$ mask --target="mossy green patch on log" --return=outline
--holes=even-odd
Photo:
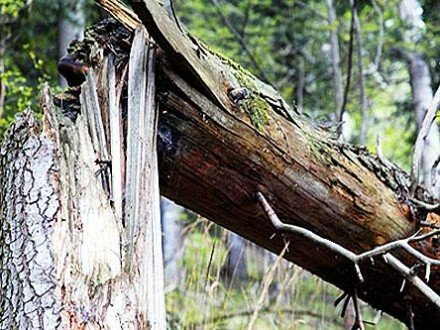
[[[255,95],[251,93],[250,97],[242,102],[242,106],[249,117],[252,124],[257,130],[261,132],[268,123],[270,118],[269,113],[270,109],[270,105],[266,101]]]

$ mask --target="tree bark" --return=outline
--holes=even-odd
[[[158,143],[162,152],[161,173],[161,190],[166,196],[256,243],[278,254],[285,245],[280,234],[273,238],[274,230],[252,197],[257,189],[267,195],[275,210],[283,221],[305,227],[337,242],[353,251],[360,252],[407,235],[415,231],[415,223],[410,221],[405,206],[398,202],[399,189],[408,184],[404,174],[394,166],[387,168],[378,158],[352,146],[339,144],[324,132],[312,128],[307,121],[287,109],[280,97],[269,87],[235,68],[232,63],[214,56],[201,45],[190,40],[167,20],[162,19],[161,9],[152,2],[132,2],[133,9],[163,51],[160,71],[166,96],[161,101],[160,131],[165,138]],[[374,267],[364,266],[366,282],[360,284],[353,268],[342,258],[302,238],[287,235],[294,243],[284,257],[294,262],[346,290],[356,287],[361,298],[405,322],[409,322],[407,310],[410,300],[415,316],[416,324],[425,325],[440,324],[440,318],[435,306],[429,304],[413,287],[406,287],[403,294],[399,292],[402,278],[378,259]],[[251,98],[237,105],[231,104],[226,91],[235,81],[250,90]],[[256,99],[260,100],[259,109],[264,108],[270,117],[261,130],[256,129],[252,116]],[[438,291],[438,273],[429,282]],[[209,76],[205,81],[206,69],[210,68]],[[395,252],[396,256],[402,257],[403,253]]]
[[[113,133],[110,140],[107,131],[119,131],[123,122],[103,120],[102,114],[110,109],[119,111],[119,102],[115,74],[115,66],[110,56],[95,76],[91,70],[81,90],[81,113],[74,123],[57,115],[49,89],[45,86],[41,103],[44,116],[41,124],[30,110],[23,113],[9,131],[0,153],[0,255],[1,277],[0,306],[0,329],[79,329],[92,328],[113,329],[165,329],[162,254],[159,209],[159,186],[157,173],[154,55],[154,48],[145,46],[146,36],[141,32],[136,35],[132,48],[129,94],[128,127],[142,132],[142,143],[137,135],[135,141],[126,140],[128,153],[122,158],[130,164],[126,167],[113,161],[122,156],[115,147],[108,150],[108,141],[114,146],[118,146]],[[126,196],[124,204],[114,202],[115,191],[126,172],[124,190]],[[98,100],[97,85],[107,86]],[[108,169],[109,156],[113,156],[112,175]],[[116,210],[124,205],[126,210]]]

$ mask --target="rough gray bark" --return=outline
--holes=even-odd
[[[143,61],[145,68],[139,76],[130,75],[132,85],[142,87],[131,92],[131,102],[138,102],[137,118],[128,125],[136,124],[140,133],[134,141],[127,141],[129,153],[127,157],[131,165],[127,167],[124,190],[128,193],[125,213],[121,219],[122,210],[115,211],[121,204],[112,204],[111,195],[117,182],[106,169],[110,155],[108,142],[116,140],[107,136],[110,124],[102,114],[104,99],[112,101],[111,95],[98,99],[97,86],[106,83],[106,93],[117,95],[114,62],[110,60],[94,74],[91,70],[81,93],[81,113],[74,123],[58,116],[49,89],[45,87],[41,103],[43,122],[39,122],[30,111],[24,112],[8,132],[0,154],[0,258],[1,280],[0,303],[0,329],[76,329],[88,327],[106,329],[165,329],[165,319],[157,162],[156,149],[156,118],[154,72],[154,48],[145,46],[145,37],[141,30],[136,36],[130,61],[133,68]],[[134,56],[143,52],[145,56]]]
[[[61,287],[55,284],[59,275],[56,270],[56,254],[51,247],[52,242],[50,238],[54,236],[61,221],[57,221],[60,204],[59,188],[58,147],[53,138],[56,131],[46,124],[42,127],[30,112],[25,112],[10,129],[0,152],[0,267],[1,273],[0,292],[0,329],[35,328],[53,328],[58,325],[61,307]]]
[[[406,175],[395,166],[387,164],[362,149],[340,143],[325,132],[315,128],[304,118],[293,112],[278,93],[241,68],[209,50],[181,31],[155,1],[132,1],[132,5],[143,24],[158,45],[158,100],[161,108],[159,130],[161,161],[161,187],[165,195],[270,250],[279,254],[284,248],[285,258],[302,266],[347,291],[357,288],[360,296],[374,306],[408,323],[408,305],[413,309],[416,326],[440,325],[440,316],[436,306],[414,286],[406,285],[402,298],[401,285],[402,273],[395,271],[380,258],[360,265],[365,281],[361,282],[352,263],[326,246],[319,246],[306,237],[288,233],[282,238],[255,199],[256,190],[267,197],[272,207],[284,222],[306,228],[354,252],[361,252],[416,232],[416,224],[409,211],[405,191],[408,186]],[[146,250],[136,253],[136,249],[143,246],[146,224],[136,221],[136,216],[126,220],[127,232],[114,234],[114,220],[110,216],[101,221],[101,217],[111,211],[108,201],[98,204],[104,211],[97,213],[95,205],[90,206],[91,197],[102,191],[102,182],[94,178],[97,168],[96,159],[75,146],[100,147],[99,131],[92,134],[93,142],[87,134],[86,120],[80,116],[76,125],[83,123],[71,143],[63,150],[73,157],[78,154],[88,162],[79,178],[71,169],[67,178],[82,184],[75,191],[85,194],[86,199],[81,201],[82,208],[67,208],[79,214],[88,214],[100,227],[103,222],[115,239],[108,240],[97,237],[79,253],[68,254],[98,261],[100,266],[95,270],[93,261],[82,265],[95,290],[67,291],[74,301],[86,301],[87,305],[74,315],[82,321],[111,319],[124,307],[124,321],[146,325],[147,313],[142,307],[145,301],[135,293],[143,294],[144,281],[135,283],[144,276],[151,259],[149,255],[140,261],[145,268],[134,274],[130,271],[136,268],[125,263],[143,257]],[[139,20],[126,7],[113,7],[111,13],[132,30],[140,25]],[[125,186],[133,209],[128,208],[128,212],[144,212],[143,197],[135,199],[138,183],[130,181],[128,176]],[[128,51],[104,40],[103,44],[82,50],[89,56],[100,47],[111,47],[120,56],[119,69],[124,67]],[[239,86],[249,88],[250,96],[238,103],[231,102],[228,91]],[[145,154],[141,153],[127,169],[127,173],[136,173],[143,178],[143,162]],[[102,287],[112,294],[116,284],[118,289],[110,304],[104,306],[99,299]],[[116,242],[131,251],[121,250],[121,263],[112,263],[115,254],[110,252]],[[76,221],[70,226],[66,220],[62,225],[80,232],[96,228]],[[424,253],[429,250],[433,258],[439,258],[434,242],[416,246]],[[399,258],[411,266],[415,261],[401,251],[393,251],[395,257],[386,259],[390,262]],[[440,285],[439,272],[433,268],[429,285],[438,292]],[[131,93],[135,88],[127,93],[136,110],[144,94]],[[141,131],[137,144],[150,143],[154,138]],[[105,95],[112,87],[101,82],[97,95]],[[130,309],[127,305],[128,298],[143,300],[140,304]],[[117,266],[127,272],[127,276],[111,277]],[[96,184],[101,190],[84,188],[84,182]],[[423,282],[420,277],[407,273],[409,281]],[[142,130],[142,113],[137,127],[134,118],[130,119],[135,128]],[[130,64],[140,50],[133,45]],[[285,239],[291,241],[291,248],[285,250]],[[82,236],[75,236],[74,244],[80,244]],[[80,219],[76,213],[63,219]],[[83,162],[67,162],[74,168]],[[137,241],[125,241],[132,237],[142,237]],[[120,101],[123,108],[126,97],[125,93]],[[139,70],[147,66],[140,60]],[[64,252],[76,251],[75,245]],[[145,86],[142,78],[136,86]],[[70,195],[66,200],[77,203]],[[89,253],[97,248],[100,253]],[[127,151],[128,158],[135,154]],[[78,144],[82,139],[90,142]]]

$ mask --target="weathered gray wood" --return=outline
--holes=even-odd
[[[133,41],[132,49],[130,54],[128,78],[128,103],[127,126],[127,151],[125,199],[125,216],[127,232],[127,240],[131,245],[127,246],[127,259],[126,266],[131,268],[134,250],[135,232],[138,230],[136,221],[139,219],[137,202],[139,201],[138,196],[140,189],[140,157],[139,153],[141,140],[140,133],[140,128],[141,124],[140,117],[145,108],[146,86],[146,61],[145,34],[143,29],[139,29]]]
[[[112,179],[112,196],[115,212],[119,219],[122,221],[123,209],[123,185],[124,167],[123,140],[121,109],[119,105],[119,98],[116,89],[115,67],[113,61],[113,56],[109,56],[107,60],[108,103],[108,112],[110,136]]]
[[[95,76],[93,70],[89,70],[86,81],[82,86],[80,95],[81,103],[81,112],[86,116],[88,124],[88,128],[91,136],[94,149],[97,156],[96,162],[100,164],[100,168],[97,172],[97,175],[100,179],[102,187],[106,190],[108,194],[111,194],[111,186],[109,182],[111,176],[110,173],[110,168],[108,164],[110,160],[106,134],[104,127],[103,117],[96,89],[96,85]]]
[[[93,70],[89,70],[87,77],[87,80],[83,86],[81,95],[82,99],[82,113],[86,114],[90,129],[93,140],[95,151],[98,155],[101,161],[108,161],[109,157],[106,138],[103,121],[99,104],[98,97],[96,90],[96,84],[94,76]]]
[[[143,137],[141,150],[144,152],[145,162],[141,171],[141,175],[146,182],[144,190],[140,193],[141,203],[147,214],[146,221],[147,221],[146,228],[147,238],[146,247],[139,251],[145,251],[146,265],[145,279],[147,282],[147,299],[148,317],[152,329],[162,330],[166,328],[165,294],[164,291],[164,272],[162,244],[162,231],[160,207],[159,174],[158,167],[157,144],[157,130],[158,116],[156,102],[156,88],[155,81],[156,77],[155,66],[155,47],[151,43],[148,47],[147,86],[147,90],[143,129],[146,133]]]
[[[144,34],[141,29],[139,45],[145,55],[144,80],[148,77],[148,86],[139,90],[144,96],[137,119],[140,134],[135,135],[137,149],[132,155],[137,166],[134,176],[126,178],[136,189],[134,227],[133,243],[129,241],[121,217],[98,175],[102,170],[99,159],[106,156],[106,134],[103,117],[112,120],[113,138],[108,139],[115,144],[111,151],[121,157],[121,122],[118,114],[112,119],[102,116],[98,106],[97,87],[93,76],[89,76],[81,95],[83,114],[79,115],[74,123],[66,119],[59,123],[48,87],[44,89],[42,98],[43,124],[29,111],[24,112],[10,130],[0,152],[0,263],[1,267],[0,316],[0,329],[77,329],[81,328],[120,329],[165,329],[165,320],[159,190],[155,134],[157,124],[155,95],[154,48],[145,46]],[[104,77],[100,85],[110,84],[109,108],[118,107],[114,67],[110,64],[99,69]],[[126,258],[126,246],[133,247],[132,258]],[[118,173],[117,178],[109,181],[121,185],[122,173]],[[114,164],[113,168],[122,171],[122,165]],[[131,264],[127,271],[124,267],[128,259]]]
[[[156,140],[155,134],[157,121],[156,120],[154,48],[150,46],[146,47],[146,36],[144,28],[136,30],[130,55],[128,79],[127,156],[125,214],[127,234],[127,271],[136,279],[135,283],[136,289],[140,297],[141,309],[146,311],[150,325],[154,329],[165,329],[165,314],[162,247],[160,215],[160,197],[158,179]]]

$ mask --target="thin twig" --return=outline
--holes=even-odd
[[[207,314],[206,307],[207,309],[206,302],[206,292],[208,287],[209,275],[213,259],[215,251],[216,244],[215,240],[214,243],[213,243],[208,264],[206,271],[205,278],[204,289],[205,293],[203,297],[202,304],[202,308],[204,309],[203,316],[203,324],[205,324],[205,318]]]
[[[399,260],[395,257],[388,253],[383,256],[386,262],[398,271],[410,282],[424,294],[436,307],[440,309],[440,296],[418,277],[413,275],[410,268],[406,266]]]
[[[435,119],[438,107],[440,103],[440,86],[439,86],[433,98],[424,118],[415,143],[414,152],[411,171],[411,190],[410,188],[411,195],[414,195],[416,188],[419,184],[420,165],[425,145],[425,141],[429,133],[431,126]]]
[[[257,199],[262,207],[277,230],[296,233],[317,243],[324,246],[354,262],[356,264],[366,259],[379,256],[398,248],[404,249],[422,261],[434,265],[440,265],[440,260],[433,259],[425,256],[409,245],[409,243],[428,239],[433,236],[440,235],[440,228],[418,236],[418,232],[406,238],[390,242],[359,254],[356,254],[350,251],[338,244],[322,237],[316,234],[311,231],[301,227],[289,224],[282,223],[261,192],[257,192],[256,195]]]
[[[428,211],[434,211],[440,208],[440,203],[432,204],[427,203],[419,200],[415,198],[409,198],[409,202],[410,201]]]

